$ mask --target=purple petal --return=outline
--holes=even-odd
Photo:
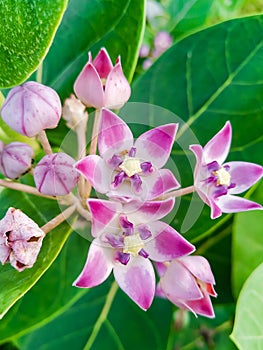
[[[219,197],[216,202],[218,206],[224,213],[232,213],[245,211],[256,210],[262,210],[262,206],[259,204],[241,197],[229,195]]]
[[[113,266],[113,256],[114,250],[110,248],[101,247],[96,239],[90,244],[90,246],[86,263],[81,273],[73,284],[73,285],[77,287],[88,288],[96,286],[100,284],[105,281],[110,274],[112,270]]]
[[[228,121],[220,131],[206,144],[203,150],[204,151],[204,155],[205,163],[207,164],[216,161],[220,164],[224,162],[228,155],[231,143],[232,135],[232,131],[230,122]]]
[[[181,300],[192,300],[201,299],[203,296],[195,279],[193,275],[178,261],[175,260],[170,263],[165,273],[161,278],[160,284],[162,289],[166,295],[169,300],[176,304]]]
[[[215,219],[222,215],[222,211],[221,206],[218,205],[219,197],[215,202],[211,197],[209,200],[209,204],[207,205],[209,205],[211,209],[211,213],[210,215],[211,219]]]
[[[172,173],[169,169],[161,169],[144,178],[147,193],[146,194],[146,200],[152,200],[160,196],[169,191],[177,189],[180,186],[178,182]]]
[[[206,317],[212,318],[216,317],[215,316],[213,308],[209,295],[205,293],[202,299],[198,300],[194,300],[188,301],[186,303],[189,308],[195,313]]]
[[[152,238],[149,239],[145,244],[145,249],[149,255],[150,259],[156,261],[163,262],[180,257],[192,253],[196,248],[184,238],[174,229],[166,223],[158,221],[148,224],[150,230],[152,234]]]
[[[106,49],[104,48],[102,48],[99,52],[95,59],[94,58],[93,64],[99,75],[101,79],[106,78],[107,78],[110,72],[113,68],[113,66],[110,58]]]
[[[150,261],[142,257],[138,256],[131,259],[129,263],[125,266],[121,264],[117,264],[114,268],[114,275],[117,282],[121,289],[138,305],[144,310],[148,309],[152,303],[155,291],[155,276],[153,267]]]
[[[89,107],[102,108],[104,105],[104,95],[103,86],[100,78],[98,73],[93,65],[90,60],[84,67],[74,83],[74,90],[76,95],[85,105]]]
[[[111,71],[107,79],[105,87],[105,106],[109,108],[117,109],[122,108],[123,104],[127,102],[131,94],[131,89],[129,84],[123,73],[121,65],[120,59],[118,59],[116,64],[112,70]]]
[[[133,145],[133,136],[130,129],[125,122],[120,119],[117,115],[107,109],[103,109],[102,111],[100,132],[98,138],[98,148],[101,155],[104,159],[111,159],[114,154],[118,155],[119,154],[124,151],[128,152]]]
[[[130,220],[136,225],[156,221],[162,218],[168,214],[173,208],[175,200],[171,198],[163,201],[149,201],[143,202],[135,201],[125,204],[123,208],[124,212],[128,214]]]
[[[90,199],[86,200],[92,216],[92,235],[97,238],[102,232],[115,233],[119,228],[118,221],[119,213],[122,207],[120,203],[116,202],[106,201],[108,200]]]
[[[230,189],[229,193],[233,194],[237,194],[241,193],[245,191],[249,188],[261,178],[263,174],[263,167],[259,165],[253,163],[245,162],[230,162],[223,165],[229,167],[229,172],[231,176],[231,183],[234,183],[236,186]]]
[[[196,164],[194,172],[194,181],[195,185],[198,185],[199,177],[202,165],[203,153],[203,148],[199,145],[190,145],[189,148],[194,154],[196,158]]]
[[[164,166],[168,159],[172,148],[176,132],[178,128],[178,124],[168,124],[155,128],[144,133],[136,140],[135,145],[137,152],[136,156],[144,161],[149,161],[158,169]]]
[[[109,191],[111,182],[112,170],[106,166],[104,160],[100,157],[96,155],[91,155],[82,159],[75,164],[76,170],[84,176],[90,183],[95,189],[97,191],[101,193],[106,193]]]
[[[209,264],[207,260],[203,257],[201,256],[188,256],[186,257],[181,257],[180,261],[195,277],[204,282],[212,284],[216,284],[215,283],[214,277]]]

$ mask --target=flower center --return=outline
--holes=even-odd
[[[140,252],[144,245],[142,239],[141,239],[139,234],[132,234],[134,235],[126,236],[124,238],[124,242],[123,253],[127,253],[132,255],[135,256]]]
[[[215,183],[219,186],[220,185],[224,185],[228,187],[230,186],[231,182],[231,176],[227,170],[223,167],[221,167],[221,168],[215,171],[213,171],[213,173],[217,178],[217,183]]]
[[[142,170],[140,163],[140,160],[137,158],[126,156],[125,157],[122,163],[119,167],[120,169],[124,171],[127,176],[130,177],[136,174],[141,172]]]

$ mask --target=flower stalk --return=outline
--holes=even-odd
[[[38,133],[38,138],[46,155],[52,154],[53,153],[48,139],[45,131],[43,130]]]
[[[66,220],[75,212],[76,208],[76,204],[73,204],[73,205],[69,207],[62,212],[40,228],[46,234],[48,233],[56,227]]]

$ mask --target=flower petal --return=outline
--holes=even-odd
[[[233,162],[225,163],[224,166],[229,166],[229,172],[231,176],[231,183],[235,183],[233,184],[237,185],[233,188],[229,189],[229,193],[234,194],[238,194],[243,192],[249,188],[261,178],[263,174],[263,167],[259,165],[253,163],[245,162],[241,162],[235,161],[237,162]]]
[[[158,169],[164,166],[168,159],[172,148],[176,132],[178,128],[178,124],[172,123],[173,124],[168,124],[157,127],[142,134],[136,141],[134,145],[137,151],[136,154],[137,157],[144,161],[149,161]]]
[[[262,206],[259,204],[241,197],[229,195],[225,195],[218,198],[216,203],[224,213],[232,213],[245,211],[256,210],[262,210]]]
[[[89,61],[84,67],[77,78],[74,84],[74,90],[77,97],[88,107],[102,108],[104,105],[104,95],[103,86],[99,75],[95,68],[91,62],[91,55],[89,52]]]
[[[150,261],[142,257],[138,256],[131,259],[127,265],[117,264],[114,268],[113,272],[116,280],[121,289],[138,305],[144,310],[148,309],[152,303],[155,292],[155,276],[153,267]]]
[[[76,163],[75,166],[76,170],[84,176],[88,180],[95,190],[103,194],[108,192],[110,188],[111,181],[112,171],[109,167],[107,167],[103,159],[96,155],[89,155]]]
[[[145,243],[145,251],[149,254],[149,258],[155,261],[163,262],[183,256],[192,253],[196,248],[184,238],[174,229],[166,223],[160,221],[156,221],[148,224],[150,230],[153,236]]]
[[[205,293],[202,299],[198,300],[194,300],[188,301],[186,303],[189,308],[195,313],[206,317],[212,318],[216,317],[215,316],[213,308],[209,295]]]
[[[163,290],[167,297],[170,301],[176,304],[181,300],[192,300],[201,299],[203,296],[193,275],[178,261],[174,260],[170,264],[165,273],[161,278],[160,282],[162,290]]]
[[[203,148],[199,145],[190,145],[189,148],[194,154],[196,158],[196,164],[194,172],[194,181],[197,186],[198,184],[198,179],[200,172],[202,164],[203,154]]]
[[[123,73],[121,63],[119,57],[116,64],[109,74],[109,75],[106,81],[105,90],[105,106],[109,108],[115,109],[119,109],[127,102],[131,94],[131,90],[130,85]]]
[[[112,264],[114,250],[110,248],[101,247],[96,239],[90,244],[90,246],[86,263],[81,273],[73,284],[73,285],[77,287],[88,288],[96,286],[100,284],[105,281],[112,271],[113,263]]]
[[[143,202],[137,201],[133,201],[124,205],[123,210],[128,216],[130,221],[135,225],[138,225],[144,223],[152,222],[160,219],[167,215],[172,209],[174,205],[175,200],[171,198],[163,201],[149,201]]]
[[[98,54],[95,59],[94,58],[93,64],[99,75],[101,79],[106,79],[113,67],[111,60],[107,51],[105,48],[101,48]]]
[[[112,234],[119,230],[119,226],[117,223],[118,217],[122,207],[121,203],[104,200],[94,199],[88,199],[87,201],[92,217],[92,233],[93,237],[97,237],[104,232]]]
[[[215,284],[215,282],[214,277],[209,264],[207,260],[204,257],[200,256],[189,256],[185,257],[181,257],[180,261],[192,274],[200,280],[207,283],[214,284]]]
[[[220,131],[205,145],[204,149],[204,153],[205,163],[208,164],[214,161],[217,161],[220,165],[224,162],[228,155],[231,143],[232,135],[232,130],[230,122],[228,121]]]
[[[126,150],[129,151],[133,144],[133,136],[127,124],[115,114],[107,109],[102,109],[100,132],[98,138],[98,147],[100,154],[104,159],[109,160],[114,154],[118,154]]]
[[[180,185],[172,173],[169,169],[159,169],[143,179],[143,181],[146,187],[146,191],[145,198],[147,200],[152,200],[160,196],[169,191],[177,189]]]

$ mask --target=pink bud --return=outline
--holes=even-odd
[[[33,81],[29,81],[20,86],[14,87],[9,93],[2,107],[2,118],[12,129],[21,134],[30,137],[37,135],[41,131],[47,128],[55,128],[57,125],[61,116],[61,103],[58,94],[51,88]]]
[[[105,48],[102,48],[99,53],[93,61],[90,52],[88,63],[86,64],[77,78],[74,85],[74,90],[78,98],[88,107],[100,108],[104,107],[116,109],[121,108],[125,102],[126,103],[130,96],[131,92],[130,86],[123,73],[120,57],[117,58],[115,66],[113,66],[110,58]]]
[[[172,37],[168,32],[164,31],[159,31],[155,37],[154,42],[154,44],[155,48],[153,54],[154,57],[158,57],[172,45],[173,38]]]
[[[11,179],[15,179],[21,176],[29,170],[31,166],[34,153],[31,147],[25,143],[17,142],[13,142],[6,145],[0,145],[0,172],[6,177]]]
[[[21,272],[26,268],[31,268],[35,262],[41,247],[43,239],[45,235],[43,231],[39,228],[37,224],[21,211],[12,207],[8,209],[6,214],[2,220],[0,220],[0,260],[2,264],[9,262],[16,269]]]
[[[86,125],[88,117],[88,115],[86,111],[85,113],[86,106],[78,99],[72,94],[71,93],[70,97],[65,100],[63,108],[63,118],[66,122],[66,125],[70,128],[74,130],[75,130],[78,125],[81,125],[78,123],[83,122],[85,126]]]
[[[56,196],[62,196],[68,194],[75,186],[79,178],[79,176],[77,172],[73,166],[75,164],[75,160],[68,155],[64,153],[55,153],[44,156],[34,169],[34,178],[36,186],[39,192],[47,195]]]

